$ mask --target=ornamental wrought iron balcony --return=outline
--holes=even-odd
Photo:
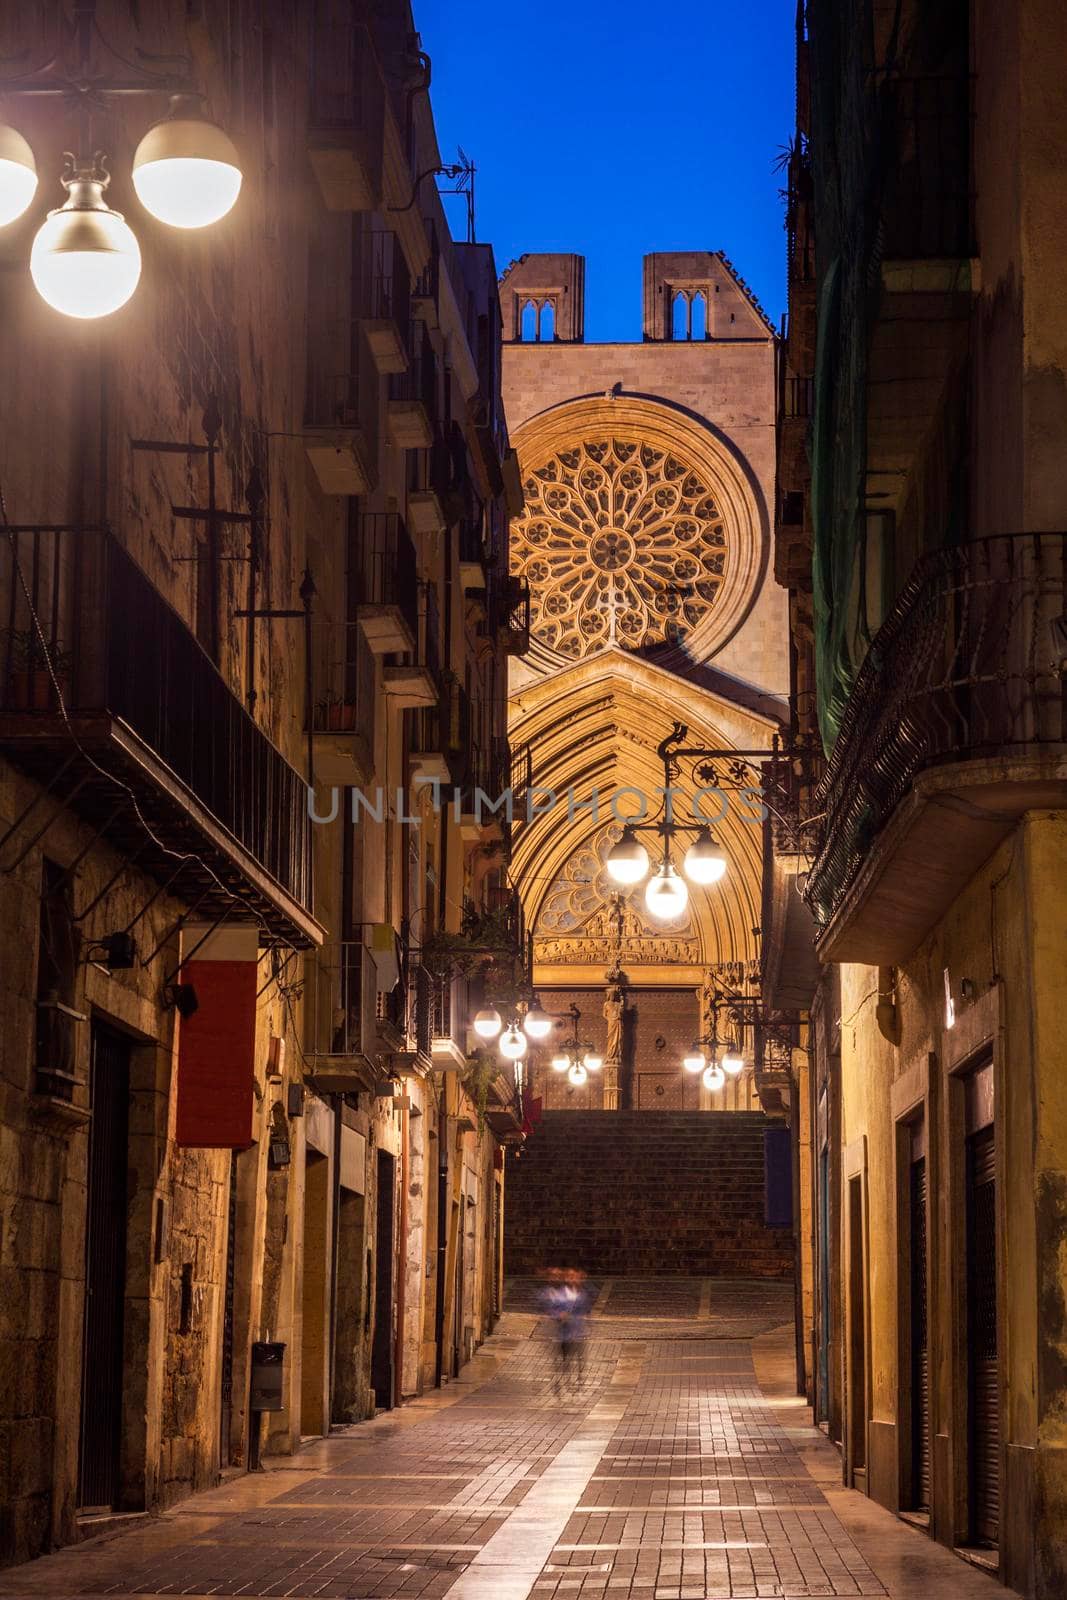
[[[305,778],[288,763],[233,693],[188,626],[115,537],[102,529],[12,528],[0,549],[0,749],[40,781],[55,799],[70,805],[96,825],[102,837],[205,916],[241,913],[236,896],[277,936],[300,946],[320,942],[321,931],[311,915],[310,832]]]
[[[815,809],[826,814],[804,893],[821,927],[820,952],[825,959],[894,964],[906,959],[1025,810],[1063,805],[1067,797],[1067,537],[1060,532],[990,537],[932,553],[921,560],[871,645],[852,691],[837,740],[815,797]]]
[[[348,786],[369,783],[373,769],[375,705],[375,680],[373,656],[362,630],[356,622],[316,621],[312,631],[312,723],[315,781]]]

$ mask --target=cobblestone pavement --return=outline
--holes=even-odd
[[[297,1458],[271,1461],[266,1472],[239,1477],[169,1513],[0,1575],[3,1596],[291,1596],[338,1600],[390,1600],[395,1597],[460,1600],[701,1600],[870,1596],[989,1600],[1007,1591],[859,1495],[840,1489],[836,1457],[790,1392],[791,1289],[767,1282],[649,1279],[598,1282],[584,1370],[556,1392],[553,1351],[529,1284],[516,1283],[497,1332],[449,1390],[309,1445]]]

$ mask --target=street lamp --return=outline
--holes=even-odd
[[[494,1039],[500,1034],[503,1027],[503,1020],[498,1010],[494,1007],[486,1007],[479,1010],[474,1017],[472,1026],[475,1032],[482,1038],[488,1041]]]
[[[133,158],[132,181],[139,199],[148,212],[166,225],[184,229],[196,229],[216,223],[234,207],[243,181],[235,145],[220,127],[200,117],[172,114],[145,133]],[[175,109],[182,102],[176,96]]]
[[[0,123],[0,227],[5,226],[23,214],[30,204],[36,191],[38,179],[32,149],[24,137],[15,128]]]
[[[514,1062],[523,1058],[527,1054],[528,1043],[525,1033],[519,1028],[512,1024],[501,1034],[498,1045],[501,1055],[507,1060]]]
[[[578,1029],[581,1013],[576,1004],[572,1003],[569,1009],[572,1027],[570,1037],[564,1041],[549,1062],[553,1071],[566,1074],[573,1085],[578,1086],[585,1083],[589,1074],[601,1071],[604,1064],[604,1058],[592,1045],[580,1039]]]
[[[68,193],[64,204],[50,212],[34,238],[30,259],[31,279],[44,300],[58,312],[79,320],[110,316],[130,299],[139,281],[142,255],[135,235],[120,213],[111,209],[103,197],[110,180],[104,151],[91,154],[92,119],[109,99],[167,95],[171,101],[170,115],[150,128],[137,146],[130,176],[145,211],[168,226],[185,229],[206,227],[222,219],[234,206],[243,181],[237,151],[224,131],[198,113],[200,96],[188,78],[136,68],[133,79],[125,73],[132,64],[108,44],[97,21],[95,0],[78,0],[72,29],[74,63],[53,59],[39,70],[0,80],[0,94],[5,98],[53,98],[76,108],[79,155],[67,154],[68,168],[61,180]],[[6,124],[0,126],[0,227],[10,224],[27,210],[37,189],[36,161],[29,143],[17,129]],[[93,58],[100,43],[125,74],[113,79],[95,70]]]
[[[41,297],[58,312],[79,319],[92,319],[113,313],[130,299],[138,283],[141,270],[141,252],[136,238],[121,214],[109,208],[103,196],[109,177],[100,167],[75,166],[71,174],[62,180],[69,196],[63,206],[50,212],[34,238],[30,259],[31,277]]]
[[[677,920],[684,912],[688,904],[688,888],[686,882],[676,871],[669,856],[665,855],[657,871],[648,881],[644,896],[646,908],[652,916],[663,921]]]
[[[525,1032],[531,1040],[539,1041],[547,1037],[552,1028],[552,1019],[541,1007],[539,1003],[534,1001],[527,1010],[523,1018],[522,1025]]]

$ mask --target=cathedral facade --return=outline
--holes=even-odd
[[[533,1086],[547,1109],[743,1109],[758,1105],[751,1006],[733,1015],[746,1070],[712,1094],[681,1058],[715,1031],[711,1016],[724,996],[751,996],[760,916],[763,841],[762,768],[783,728],[788,677],[785,612],[768,570],[773,497],[776,342],[773,328],[732,264],[718,251],[648,255],[644,263],[644,337],[641,343],[584,342],[584,260],[572,255],[527,255],[511,265],[500,282],[504,329],[504,399],[521,472],[524,504],[511,529],[511,574],[530,585],[531,649],[511,666],[508,734],[528,785],[517,806],[513,867],[532,934],[534,981],[546,1009],[560,1017],[577,1005],[580,1031],[605,1057],[605,1070],[576,1085],[545,1063],[532,1066]],[[668,847],[678,867],[698,822],[706,817],[728,861],[725,875],[666,920],[648,912],[643,883],[619,886],[607,868],[630,818],[656,865]],[[680,828],[671,840],[654,830],[668,808]],[[664,766],[664,739],[680,757]]]

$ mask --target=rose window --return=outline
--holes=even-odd
[[[589,441],[557,451],[525,474],[523,515],[512,526],[512,569],[530,583],[533,630],[545,645],[576,659],[612,644],[634,650],[681,642],[715,604],[725,573],[727,553],[723,519],[704,476],[673,451],[615,438]]]

